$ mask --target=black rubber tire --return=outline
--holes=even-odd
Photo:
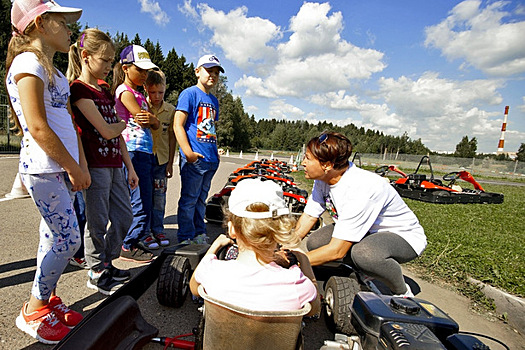
[[[188,258],[175,255],[168,255],[164,261],[159,274],[156,293],[158,302],[162,305],[172,307],[181,307],[183,304],[189,291],[189,285],[191,266]]]
[[[359,283],[353,278],[337,276],[333,276],[328,279],[325,288],[324,306],[325,314],[325,319],[330,330],[339,333],[350,335],[357,334],[351,322],[351,308],[355,296],[360,290]]]

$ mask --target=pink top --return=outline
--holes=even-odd
[[[256,311],[288,311],[301,309],[307,303],[314,300],[317,294],[316,286],[305,276],[297,265],[286,269],[272,262],[266,265],[252,266],[233,260],[218,260],[214,254],[206,254],[195,270],[195,280],[202,285],[209,296],[227,303]]]

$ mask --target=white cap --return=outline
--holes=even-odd
[[[224,69],[223,69],[219,60],[215,55],[203,55],[199,60],[196,68],[198,68],[202,66],[206,68],[210,68],[213,67],[218,66],[220,71],[224,74]]]
[[[273,218],[290,214],[289,208],[283,198],[283,190],[278,184],[270,180],[264,180],[257,178],[255,179],[247,179],[240,181],[231,193],[228,204],[229,211],[236,216],[247,218],[258,219]],[[270,211],[262,212],[255,212],[247,211],[246,208],[253,203],[262,203],[268,205]]]
[[[142,46],[136,45],[129,45],[123,49],[120,55],[120,64],[129,64],[131,63],[142,69],[148,70],[151,69],[158,68],[151,60],[148,52]]]

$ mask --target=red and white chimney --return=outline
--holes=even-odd
[[[509,106],[506,106],[505,108],[503,124],[502,123],[501,134],[500,139],[498,145],[497,154],[505,153],[503,152],[504,146],[504,138],[506,129],[507,121],[508,116]]]

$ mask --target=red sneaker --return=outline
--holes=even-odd
[[[62,301],[59,297],[53,296],[49,301],[49,307],[55,314],[62,324],[70,328],[76,326],[84,318],[81,314],[75,311],[68,308]]]
[[[24,303],[20,314],[16,319],[16,323],[17,327],[39,341],[46,344],[56,344],[68,334],[69,328],[62,324],[48,305],[30,314],[26,314],[25,310],[28,303]]]

